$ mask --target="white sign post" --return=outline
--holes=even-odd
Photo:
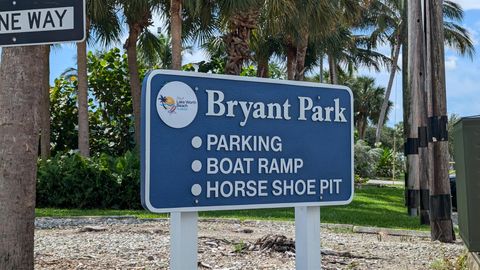
[[[321,264],[320,224],[320,206],[303,206],[301,207],[295,207],[295,228],[296,270],[321,270]],[[197,258],[198,240],[198,212],[172,212],[170,218],[170,243],[171,249],[170,266],[172,270],[197,269],[198,262]]]
[[[197,258],[198,236],[198,212],[172,212],[170,216],[170,244],[171,248],[170,261],[170,266],[172,270],[197,269]]]
[[[320,235],[320,206],[303,206],[299,207],[295,207],[295,231],[296,269],[299,270],[317,270],[321,269],[321,258]]]

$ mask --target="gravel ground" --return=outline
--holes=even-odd
[[[36,222],[35,257],[35,269],[168,269],[169,247],[169,220],[144,220],[128,218],[89,218],[67,219],[38,218]],[[341,226],[322,226],[322,264],[324,269],[429,269],[433,261],[446,260],[454,261],[466,251],[460,240],[453,244],[444,244],[437,242],[431,242],[428,238],[413,236],[394,236],[382,231],[375,234],[353,233],[349,227]],[[287,222],[217,220],[199,220],[199,269],[295,269],[295,254],[288,250],[280,252],[269,249],[264,250],[255,244],[257,240],[270,234],[281,235],[294,239],[294,223]],[[284,242],[278,242],[279,247]]]

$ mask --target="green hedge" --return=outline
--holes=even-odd
[[[38,207],[75,208],[81,209],[102,208],[125,209],[140,209],[140,166],[138,156],[134,153],[128,152],[120,157],[116,158],[105,155],[89,158],[84,158],[76,154],[60,154],[48,160],[39,162],[38,166],[37,189],[37,196],[36,203]]]

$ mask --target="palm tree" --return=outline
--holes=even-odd
[[[325,15],[329,1],[311,0],[298,1],[292,0],[263,0],[251,1],[235,1],[231,4],[226,1],[220,1],[219,10],[220,30],[227,32],[223,36],[228,57],[226,73],[238,74],[245,61],[252,60],[257,63],[257,76],[267,76],[269,58],[274,54],[281,55],[282,47],[287,59],[287,71],[289,79],[294,79],[296,73],[302,78],[305,71],[305,60],[307,56],[307,50],[310,44],[309,39],[310,35],[323,27],[322,23],[329,20],[319,14]],[[307,19],[311,15],[317,19]],[[247,4],[246,9],[239,6]],[[301,72],[297,72],[297,61],[299,68]]]
[[[280,3],[282,0],[219,0],[215,1],[207,0],[186,0],[184,3],[186,17],[184,23],[185,28],[184,35],[187,39],[193,42],[197,41],[202,45],[210,41],[216,40],[215,36],[221,35],[227,55],[227,59],[225,69],[225,73],[239,75],[242,69],[244,62],[250,60],[251,56],[249,45],[252,30],[256,28],[259,16],[259,11],[265,1],[272,1]]]
[[[128,37],[124,45],[127,52],[130,80],[130,84],[133,103],[133,112],[135,120],[135,141],[137,146],[139,146],[140,140],[140,113],[141,91],[141,84],[138,69],[138,49],[137,47],[139,38],[143,34],[151,36],[149,33],[148,27],[152,24],[152,14],[159,8],[161,3],[155,0],[138,0],[134,1],[130,0],[119,0],[118,2],[123,10],[123,14],[126,24],[128,25],[129,31]]]
[[[220,14],[220,21],[223,25],[223,29],[225,29],[225,34],[223,38],[226,48],[228,57],[225,69],[225,73],[228,74],[239,75],[242,69],[243,63],[251,58],[251,54],[249,44],[252,30],[256,29],[260,12],[259,11],[264,1],[258,0],[224,0],[222,1],[218,1]]]
[[[38,139],[37,117],[38,103],[42,93],[35,90],[44,88],[44,69],[46,65],[46,46],[22,46],[24,47],[2,48],[2,53],[0,69],[0,150],[0,198],[1,202],[0,213],[0,226],[1,230],[0,245],[0,269],[34,269],[34,248],[35,186],[37,169]]]
[[[287,60],[287,71],[289,79],[302,80],[307,69],[307,60],[313,52],[317,56],[315,62],[318,63],[326,53],[326,48],[336,48],[341,47],[338,43],[332,44],[328,44],[327,39],[333,42],[332,38],[339,29],[347,29],[353,26],[358,17],[363,7],[363,1],[342,0],[336,1],[308,0],[302,1],[293,1],[293,11],[290,16],[285,16],[286,19],[276,19],[277,23],[281,25],[279,28],[283,32],[285,53]],[[330,53],[329,58],[331,66],[337,66],[338,62],[335,58],[334,53]],[[336,77],[334,72],[332,77]]]
[[[354,70],[361,66],[373,69],[379,71],[382,66],[387,66],[391,63],[391,59],[380,53],[372,50],[367,38],[363,35],[354,35],[351,30],[345,27],[334,30],[316,43],[321,53],[327,55],[329,66],[329,78],[331,84],[339,84],[339,74],[341,71],[343,65],[347,70],[352,75]]]
[[[275,37],[277,33],[281,33],[283,24],[277,21],[284,21],[290,16],[294,16],[292,7],[295,0],[220,0],[216,1],[206,0],[184,0],[185,16],[183,23],[184,27],[184,37],[191,42],[198,42],[203,47],[210,48],[214,55],[220,56],[217,49],[219,44],[218,40],[221,40],[226,53],[225,73],[230,74],[240,74],[242,67],[246,61],[252,60],[256,61],[261,60],[262,64],[261,70],[265,71],[266,56],[264,52],[253,55],[251,46],[259,45],[259,42],[265,42],[262,37]],[[254,33],[260,24],[264,24],[262,32]],[[254,37],[253,43],[249,41]]]
[[[170,19],[171,23],[170,25],[172,40],[172,69],[179,70],[181,69],[182,59],[181,55],[182,51],[182,15],[181,17],[182,9],[182,0],[171,0],[170,5]]]
[[[87,65],[86,61],[87,53],[87,47],[86,40],[77,44],[77,53],[78,87],[78,142],[78,146],[80,154],[85,157],[90,157],[89,136],[88,111],[88,88]]]
[[[367,126],[369,122],[376,124],[379,120],[379,113],[385,91],[384,87],[375,86],[375,80],[370,77],[361,76],[345,82],[352,89],[354,97],[354,121],[359,135],[359,139],[364,139]],[[389,110],[393,104],[390,101],[389,106]]]
[[[163,0],[160,7],[163,15],[169,14],[171,16],[163,16],[166,22],[170,31],[171,39],[171,59],[171,68],[178,70],[182,68],[182,55],[185,42],[183,41],[189,41],[194,42],[202,39],[206,34],[209,38],[212,34],[212,29],[217,25],[214,18],[216,17],[215,1],[207,0]]]
[[[281,44],[281,40],[279,36],[272,32],[269,28],[269,20],[271,19],[266,16],[265,12],[261,12],[260,18],[258,26],[252,33],[249,45],[252,52],[252,59],[257,65],[257,77],[262,77],[266,78],[270,76],[269,65],[269,61],[272,55],[276,54],[280,56],[282,51]]]
[[[101,40],[105,43],[109,43],[116,40],[120,32],[120,27],[117,18],[114,0],[87,0],[86,36],[87,36],[85,41],[77,43],[77,62],[78,84],[78,145],[80,154],[86,157],[90,156],[89,137],[88,108],[88,89],[87,66],[87,41],[96,35],[97,41]]]
[[[284,1],[286,2],[281,9],[275,9],[267,16],[271,22],[272,28],[281,37],[282,45],[286,59],[287,77],[290,80],[303,80],[306,69],[305,66],[305,61],[307,57],[307,50],[309,46],[316,37],[321,36],[327,28],[331,25],[330,21],[334,21],[337,19],[335,13],[332,9],[331,1],[311,0],[303,1]]]
[[[51,45],[45,45],[45,63],[43,79],[42,98],[40,104],[39,102],[40,124],[41,135],[40,138],[40,155],[43,161],[50,157],[50,138],[51,134],[50,117],[50,85],[49,81],[50,75],[50,58]]]
[[[376,133],[376,141],[379,142],[382,128],[385,121],[382,121],[385,117],[395,75],[397,71],[398,61],[402,45],[403,36],[404,34],[402,30],[405,23],[402,16],[404,8],[404,1],[400,0],[378,0],[372,2],[369,11],[364,19],[364,26],[373,26],[374,28],[371,34],[372,43],[388,43],[391,47],[391,57],[393,62],[390,69],[390,76],[380,114],[380,119]],[[463,11],[460,5],[448,0],[443,2],[445,41],[446,45],[456,50],[459,54],[469,56],[471,59],[475,53],[475,49],[468,30],[459,25],[463,20]]]
[[[297,1],[296,4],[297,16],[292,19],[290,29],[292,28],[296,30],[293,35],[297,40],[296,44],[295,67],[295,71],[294,80],[304,80],[305,68],[305,62],[308,46],[311,41],[324,37],[324,36],[332,26],[333,22],[338,21],[340,18],[335,11],[339,11],[335,6],[342,1],[307,0],[309,1]]]

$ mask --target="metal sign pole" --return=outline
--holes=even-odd
[[[321,258],[320,235],[320,206],[303,206],[301,207],[295,207],[295,233],[296,239],[295,243],[296,253],[296,270],[317,270],[321,269]]]
[[[172,212],[170,216],[170,266],[172,270],[197,269],[197,258],[198,236],[198,212]]]

